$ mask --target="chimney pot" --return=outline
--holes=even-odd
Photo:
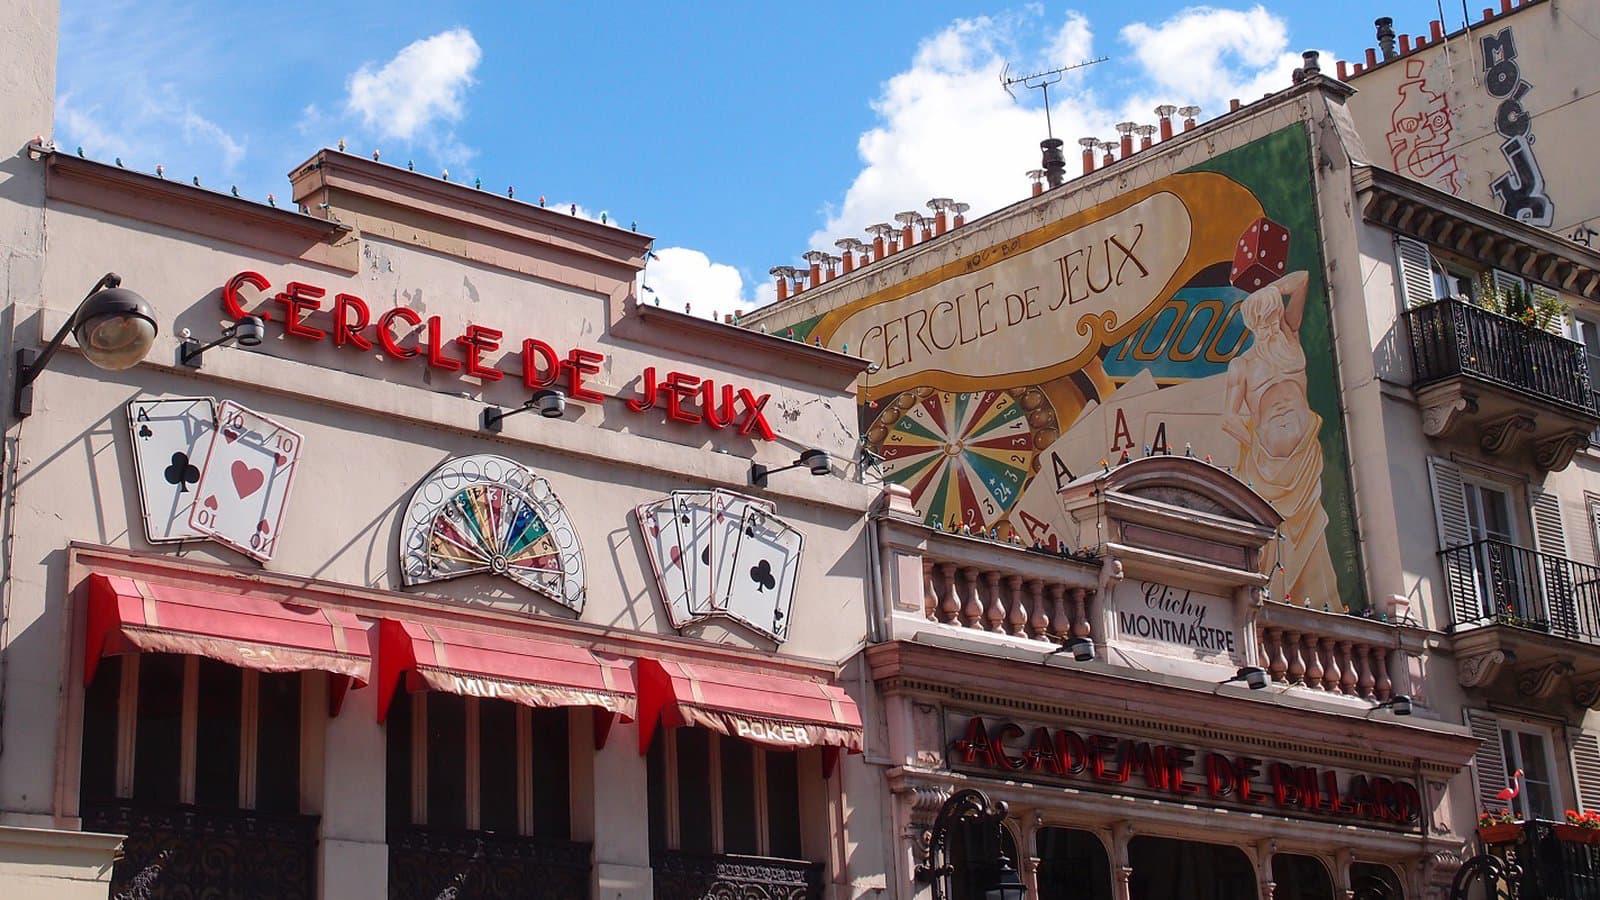
[[[1320,74],[1320,55],[1319,51],[1313,50],[1307,50],[1302,53],[1302,57],[1304,62],[1303,69],[1307,76]]]
[[[1095,149],[1099,142],[1097,138],[1091,137],[1079,138],[1079,143],[1082,148],[1083,175],[1091,174],[1095,167]]]
[[[1339,80],[1343,81],[1347,79],[1349,74],[1349,68],[1347,63],[1344,59],[1337,62],[1337,76]]]
[[[1120,156],[1125,159],[1133,153],[1133,134],[1138,124],[1134,122],[1128,121],[1117,123],[1115,127],[1120,135]]]
[[[768,272],[775,277],[776,295],[776,301],[782,302],[788,299],[789,294],[787,277],[793,272],[792,267],[782,266],[774,266]]]
[[[1157,129],[1155,125],[1146,124],[1137,126],[1135,130],[1140,136],[1140,150],[1149,149],[1152,145],[1152,137],[1155,133]]]
[[[1395,33],[1393,29],[1393,19],[1387,16],[1376,18],[1374,23],[1376,39],[1383,56],[1384,62],[1393,59],[1398,55],[1395,46]]]
[[[1365,49],[1365,64],[1369,70],[1377,65],[1377,51],[1373,48],[1369,47]]]
[[[1101,163],[1102,167],[1111,165],[1116,161],[1113,155],[1112,150],[1117,146],[1115,142],[1109,141],[1098,141],[1097,145],[1104,155]]]
[[[881,260],[890,252],[889,245],[889,237],[893,232],[893,227],[885,223],[877,223],[867,227],[866,231],[872,236],[873,261]]]
[[[1353,66],[1352,74],[1358,75],[1365,71],[1365,67],[1362,63],[1357,62]]]
[[[1512,11],[1514,5],[1512,0],[1501,0],[1501,10],[1502,14],[1509,13]]]
[[[1443,23],[1439,20],[1433,20],[1429,22],[1430,34],[1430,40],[1436,42],[1442,39],[1444,35]]]
[[[1177,110],[1176,105],[1164,104],[1156,107],[1155,112],[1158,116],[1160,140],[1164,141],[1173,138],[1172,116]]]
[[[1399,41],[1400,54],[1404,55],[1408,54],[1412,51],[1411,38],[1410,34],[1400,34]]]
[[[908,249],[915,244],[915,227],[921,220],[920,213],[911,210],[897,213],[894,218],[901,225],[900,244],[901,249]]]
[[[1197,124],[1197,119],[1201,111],[1201,107],[1194,105],[1188,105],[1178,110],[1178,114],[1184,117],[1183,127],[1185,131],[1195,128]],[[1237,100],[1233,102],[1237,105]]]
[[[1041,167],[1051,188],[1059,187],[1065,180],[1064,175],[1066,164],[1063,149],[1063,140],[1054,138],[1050,138],[1040,142],[1042,162]]]
[[[953,226],[958,228],[965,224],[964,213],[970,208],[970,204],[962,202],[954,202],[951,207],[954,212],[954,217]]]
[[[1238,98],[1232,98],[1229,102],[1229,112],[1236,111],[1241,108],[1242,104]]]

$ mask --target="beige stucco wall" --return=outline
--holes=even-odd
[[[1500,134],[1497,123],[1503,100],[1516,97],[1514,86],[1496,87],[1497,97],[1488,82],[1506,76],[1509,70],[1486,74],[1483,44],[1510,28],[1516,52],[1515,67],[1528,88],[1520,103],[1530,117],[1528,146],[1553,208],[1546,218],[1529,213],[1528,221],[1600,247],[1600,234],[1585,233],[1586,228],[1600,229],[1600,191],[1591,172],[1592,123],[1600,112],[1600,76],[1594,68],[1594,34],[1600,33],[1600,8],[1591,3],[1531,2],[1506,15],[1475,21],[1471,27],[1349,79],[1359,92],[1350,104],[1358,126],[1377,163],[1497,211],[1509,212],[1491,184],[1511,169],[1502,145],[1516,133]],[[1422,127],[1420,142],[1437,144],[1443,155],[1437,159],[1410,163],[1411,142],[1395,123],[1425,111],[1438,115]],[[1402,18],[1395,23],[1396,32],[1427,34],[1427,22]]]

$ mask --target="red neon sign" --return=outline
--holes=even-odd
[[[488,361],[506,340],[502,330],[469,323],[459,336],[446,336],[441,316],[423,317],[409,307],[397,306],[375,315],[361,297],[347,293],[334,293],[329,313],[331,328],[313,326],[306,320],[324,308],[325,288],[299,282],[288,282],[283,289],[255,310],[247,310],[240,290],[248,286],[262,292],[271,291],[272,283],[259,273],[244,270],[228,280],[220,293],[224,310],[234,321],[252,313],[270,322],[280,322],[284,335],[315,342],[331,338],[334,346],[368,353],[376,347],[395,360],[419,359],[430,368],[489,381],[500,381],[506,373]],[[771,441],[776,437],[763,411],[771,396],[680,371],[658,378],[654,366],[643,371],[639,395],[623,398],[629,411],[640,413],[660,407],[674,421],[722,430],[735,425],[739,435]],[[604,354],[575,346],[563,355],[546,342],[530,337],[521,340],[521,377],[525,387],[536,389],[562,383],[570,399],[602,404],[608,396],[587,382],[602,370]],[[425,331],[427,337],[411,347],[395,337],[397,322],[402,333]]]

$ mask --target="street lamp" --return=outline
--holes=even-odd
[[[926,857],[913,871],[916,881],[930,885],[933,900],[952,900],[952,882],[957,868],[951,859],[950,846],[953,831],[960,826],[976,826],[983,832],[992,832],[1000,849],[998,861],[988,864],[983,860],[963,860],[963,864],[987,875],[982,884],[984,900],[1024,900],[1025,888],[1004,850],[1004,821],[1008,813],[1008,805],[1003,801],[992,802],[979,790],[968,788],[956,792],[942,805],[929,831],[925,833]]]
[[[114,273],[107,273],[92,288],[42,352],[26,349],[17,350],[12,413],[20,419],[32,414],[32,384],[47,367],[69,333],[74,335],[85,358],[97,368],[114,371],[125,370],[139,363],[148,353],[159,330],[152,308],[144,298],[131,290],[120,287],[121,277]]]
[[[1002,852],[992,880],[984,891],[984,900],[1024,900],[1026,889],[1017,872],[1006,855]]]

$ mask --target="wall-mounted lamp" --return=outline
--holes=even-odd
[[[1219,683],[1222,684],[1243,682],[1249,690],[1260,690],[1266,688],[1270,681],[1268,673],[1263,668],[1252,666],[1245,666],[1239,668],[1234,676]]]
[[[198,369],[202,367],[204,351],[235,341],[242,347],[254,347],[261,344],[265,336],[265,327],[263,318],[256,315],[247,315],[235,323],[225,328],[217,339],[202,345],[197,338],[186,337],[181,344],[179,362],[188,368]]]
[[[1026,889],[1017,871],[1006,854],[1002,852],[997,862],[992,876],[985,887],[984,900],[1025,900]]]
[[[1394,696],[1389,700],[1380,703],[1372,707],[1372,711],[1384,709],[1390,709],[1394,716],[1408,716],[1412,714],[1413,708],[1413,702],[1409,695],[1400,694]]]
[[[20,419],[32,413],[32,383],[46,368],[70,332],[74,335],[85,358],[97,368],[114,371],[128,369],[142,360],[148,353],[159,331],[153,311],[147,301],[135,292],[120,287],[121,277],[114,273],[107,273],[92,288],[42,352],[26,349],[17,351],[12,413]]]
[[[562,391],[555,389],[544,389],[535,393],[520,407],[507,411],[494,406],[486,406],[482,414],[482,429],[496,434],[502,431],[502,422],[504,418],[536,409],[543,418],[563,418],[566,407],[566,396]]]
[[[1059,646],[1053,649],[1046,655],[1046,659],[1061,653],[1070,653],[1076,662],[1087,662],[1095,659],[1095,643],[1088,637],[1072,637]]]
[[[769,475],[805,466],[815,476],[823,476],[831,473],[831,456],[827,451],[813,448],[802,451],[796,461],[789,465],[777,468],[771,468],[759,463],[752,463],[749,477],[751,486],[766,488]]]

